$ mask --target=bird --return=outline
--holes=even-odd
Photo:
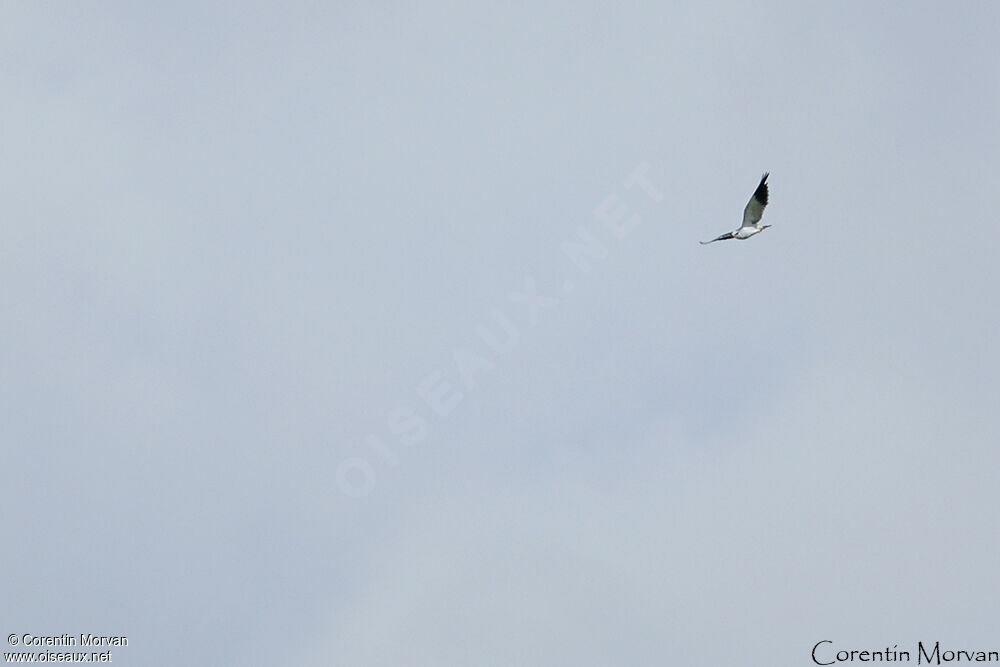
[[[752,196],[744,209],[743,219],[741,227],[735,231],[723,234],[709,241],[698,241],[703,245],[722,240],[733,239],[745,240],[761,232],[772,225],[759,225],[768,200],[768,189],[767,180],[769,173],[765,172]]]

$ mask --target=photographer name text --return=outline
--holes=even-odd
[[[25,633],[19,637],[15,634],[8,636],[8,643],[13,646],[20,644],[26,646],[80,646],[113,647],[128,646],[128,639],[124,636],[107,636],[84,633],[77,635],[66,633],[59,635],[34,635],[30,633]]]
[[[918,642],[915,651],[901,650],[898,644],[884,649],[840,649],[830,640],[821,640],[812,647],[811,657],[815,665],[835,665],[839,663],[868,662],[911,662],[915,659],[917,664],[936,665],[967,662],[974,663],[1000,662],[1000,651],[996,650],[953,649],[948,647],[942,647],[940,642],[936,642],[932,645],[928,643]]]

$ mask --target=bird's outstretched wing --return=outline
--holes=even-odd
[[[741,227],[755,226],[761,220],[764,209],[768,202],[768,186],[766,181],[770,173],[765,172],[762,177],[753,195],[747,204],[744,211],[743,221]]]
[[[709,241],[699,241],[699,243],[705,245],[717,241],[730,239],[734,237],[734,232],[728,232],[721,235],[716,238]]]

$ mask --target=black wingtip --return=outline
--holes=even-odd
[[[768,202],[768,194],[769,196],[768,187],[766,181],[769,175],[769,172],[765,172],[762,177],[759,184],[754,193],[753,197],[764,206],[766,206]]]

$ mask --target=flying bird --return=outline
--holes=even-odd
[[[725,233],[710,241],[700,241],[702,245],[722,240],[733,239],[745,240],[761,232],[772,225],[759,225],[768,200],[768,186],[766,182],[770,173],[765,172],[751,198],[744,209],[743,220],[741,227],[735,231]]]

